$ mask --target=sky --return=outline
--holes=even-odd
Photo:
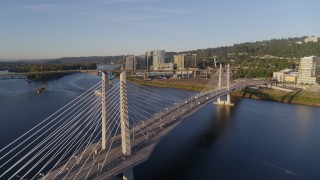
[[[316,0],[270,0],[266,1],[250,0],[0,0],[0,59],[4,60],[19,59],[38,59],[85,56],[100,56],[134,54],[139,55],[146,51],[158,49],[177,52],[182,51],[230,45],[236,43],[249,42],[279,38],[285,38],[297,36],[312,35],[320,36],[320,15],[319,11],[320,1]]]

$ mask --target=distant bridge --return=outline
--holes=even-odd
[[[78,70],[62,70],[60,71],[51,71],[35,72],[24,72],[20,73],[12,72],[13,73],[9,72],[4,74],[0,74],[0,80],[11,79],[27,79],[27,76],[30,75],[47,74],[68,74],[81,72]]]
[[[231,105],[230,95],[226,101],[221,101],[220,97],[247,86],[258,86],[266,82],[244,79],[231,81],[229,65],[225,71],[221,68],[211,79],[206,86],[200,93],[196,93],[185,99],[178,99],[166,94],[160,94],[149,88],[131,83],[126,81],[126,71],[122,71],[120,75],[120,82],[111,87],[107,72],[102,72],[102,82],[97,84],[11,143],[0,150],[0,173],[0,179],[28,178],[34,179],[38,178],[43,179],[111,179],[123,172],[123,179],[133,179],[133,167],[147,160],[159,141],[178,125],[187,117],[205,105],[218,99],[218,104],[225,105]]]

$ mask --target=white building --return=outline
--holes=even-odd
[[[320,82],[320,58],[315,56],[309,56],[311,57],[307,57],[301,58],[300,63],[299,69],[298,73],[299,72],[297,80],[298,83],[304,83],[315,84]]]
[[[277,80],[279,82],[283,82],[285,81],[285,77],[287,74],[291,74],[289,73],[295,71],[292,69],[285,69],[277,72],[273,72],[273,79]]]
[[[308,36],[308,37],[304,39],[305,44],[306,43],[311,42],[316,42],[316,44],[319,40],[319,38],[315,36]]]

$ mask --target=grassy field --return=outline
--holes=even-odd
[[[264,100],[280,102],[285,103],[300,104],[305,105],[320,106],[320,94],[310,93],[312,92],[306,92],[301,90],[297,90],[289,93],[281,91],[264,88],[257,90],[247,89],[235,92],[231,95],[238,96],[248,98]]]
[[[208,82],[210,80],[202,79],[182,79],[164,80],[157,80],[159,79],[144,81],[145,80],[129,79],[129,81],[142,85],[153,86],[159,87],[163,87],[179,89],[195,91],[201,91],[205,86]]]

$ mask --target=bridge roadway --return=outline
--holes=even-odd
[[[230,90],[224,89],[199,94],[179,103],[173,105],[166,110],[166,112],[161,113],[161,121],[160,118],[160,113],[156,114],[150,119],[141,123],[130,130],[131,136],[132,155],[127,157],[123,157],[121,149],[121,140],[120,135],[116,135],[112,147],[106,160],[103,168],[101,170],[101,166],[105,159],[108,150],[104,150],[95,160],[95,149],[98,153],[101,146],[101,142],[95,143],[90,145],[89,150],[77,153],[77,156],[83,156],[77,165],[77,158],[73,157],[68,162],[59,165],[56,169],[51,172],[46,174],[45,179],[100,179],[111,179],[123,172],[147,160],[153,151],[158,142],[187,117],[205,105],[222,96],[249,85],[259,85],[263,82],[258,82],[231,86]]]

